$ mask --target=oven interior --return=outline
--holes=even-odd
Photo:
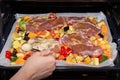
[[[61,80],[80,80],[78,79],[86,80],[120,80],[120,76],[119,78],[120,72],[120,51],[119,53],[120,49],[120,16],[119,12],[120,6],[118,3],[106,1],[102,2],[49,2],[31,1],[2,1],[1,6],[1,15],[0,19],[1,21],[0,25],[2,26],[0,29],[1,29],[0,40],[0,51],[1,51],[5,43],[9,33],[15,20],[15,14],[17,13],[28,14],[47,13],[54,12],[52,13],[61,12],[59,13],[66,12],[73,12],[77,13],[92,12],[99,12],[101,11],[106,15],[110,30],[112,34],[113,40],[114,43],[115,41],[117,45],[118,55],[114,62],[115,64],[116,65],[112,67],[106,66],[108,67],[97,68],[79,67],[78,66],[74,67],[65,67],[61,66],[57,67],[55,71],[52,73],[54,74],[45,79],[46,80],[54,80],[52,79]],[[8,67],[0,66],[0,78],[2,78],[2,80],[7,80],[13,75],[17,72],[20,67]]]

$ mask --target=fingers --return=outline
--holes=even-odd
[[[51,55],[55,57],[55,56],[51,51],[47,50],[46,51],[36,52],[33,54],[40,56],[46,56]]]
[[[46,56],[50,54],[49,51],[43,51],[41,52],[35,52],[34,55],[41,56]]]
[[[50,55],[50,51],[43,51],[39,54],[42,56],[46,56]]]

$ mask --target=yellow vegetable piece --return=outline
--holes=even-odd
[[[75,56],[77,55],[70,53],[68,57],[67,55],[66,62],[71,63],[76,63],[77,61],[76,62],[76,57]]]
[[[87,17],[91,20],[95,18],[93,16],[89,16]]]
[[[97,22],[96,18],[95,18],[92,16],[88,16],[88,17],[92,23],[97,24]]]
[[[101,26],[102,32],[100,32],[104,35],[107,35],[108,32],[107,25],[103,25]]]
[[[12,33],[12,37],[15,41],[18,37],[19,39],[19,36],[17,32],[13,32],[15,33]]]
[[[84,59],[83,58],[82,56],[77,56],[76,59],[77,63],[82,63],[80,62]]]
[[[99,59],[97,58],[91,58],[93,62],[93,65],[97,66],[98,64],[99,66]]]
[[[25,60],[24,59],[20,57],[21,58],[19,58],[14,62],[17,64],[24,64],[25,62]]]
[[[72,63],[72,58],[70,57],[66,57],[66,62],[71,63]]]
[[[14,48],[10,48],[10,52],[13,53]]]
[[[89,56],[85,58],[84,62],[85,64],[89,64],[91,62],[91,58]]]
[[[32,32],[30,32],[28,36],[29,38],[33,38],[37,36],[37,34]]]
[[[53,36],[50,35],[46,36],[46,39],[51,39],[52,37]]]
[[[20,40],[20,43],[21,45],[27,41],[24,40]]]
[[[23,19],[26,21],[28,21],[32,19],[32,18],[28,16],[24,16]]]
[[[108,35],[104,35],[104,40],[108,40]]]
[[[23,58],[24,56],[24,54],[22,53],[18,53],[16,54],[18,58]]]
[[[20,48],[16,48],[17,52],[19,53],[20,52]]]
[[[12,65],[13,65],[17,64],[14,62],[9,63]]]
[[[18,36],[20,35],[16,32],[12,33],[12,39],[15,40],[22,40],[24,38],[22,36]]]
[[[97,37],[93,36],[91,37],[90,38],[91,42],[92,41],[96,40],[96,38]]]
[[[53,36],[50,36],[50,32],[46,30],[42,31],[40,31],[36,34],[39,36],[43,38],[48,38],[49,35],[49,38]]]
[[[13,45],[13,48],[19,48],[21,45],[19,41],[17,40],[15,41],[14,41],[12,45]]]
[[[105,22],[103,20],[101,21],[96,25],[99,26],[101,28],[102,25],[105,25]]]
[[[40,16],[44,19],[46,19],[48,17],[46,16]]]
[[[77,63],[75,56],[74,58],[73,56],[72,61],[73,63]]]
[[[104,51],[103,55],[108,57],[109,58],[113,57],[112,56],[111,51],[110,53],[110,49],[109,51],[105,50]]]
[[[65,32],[61,32],[60,35],[60,37],[63,37],[64,33]]]

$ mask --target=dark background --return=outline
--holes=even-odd
[[[46,0],[42,1],[44,0],[39,1],[39,0],[17,0],[5,0],[1,2],[0,3],[0,11],[2,15],[1,14],[0,21],[0,41],[0,51],[1,51],[4,45],[10,31],[15,20],[15,16],[13,16],[17,13],[32,13],[30,14],[39,13],[46,13],[55,12],[53,13],[60,12],[74,12],[78,13],[85,12],[98,12],[103,11],[107,18],[112,35],[113,39],[113,42],[116,42],[117,44],[118,55],[115,61],[114,60],[115,66],[111,67],[107,66],[107,67],[98,68],[80,67],[79,66],[75,67],[67,67],[69,66],[63,67],[57,67],[53,74],[44,80],[120,80],[120,59],[119,55],[120,45],[120,7],[119,0],[56,0],[58,1],[54,0],[50,1]],[[8,80],[18,71],[20,67],[8,67],[0,66],[0,80]]]

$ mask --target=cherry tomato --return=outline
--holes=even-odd
[[[11,60],[11,52],[10,51],[6,51],[5,57],[10,60]]]

